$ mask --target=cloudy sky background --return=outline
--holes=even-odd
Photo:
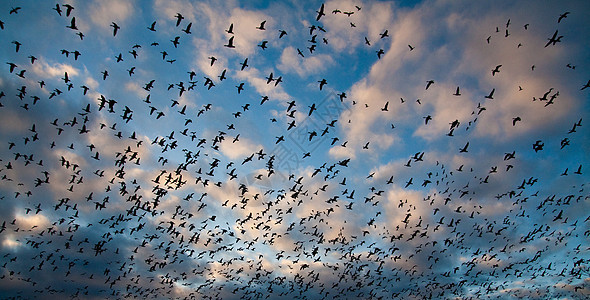
[[[336,1],[300,3],[296,1],[155,1],[68,1],[73,8],[68,16],[66,3],[49,3],[8,1],[0,5],[1,36],[0,107],[0,223],[0,288],[5,296],[94,298],[134,296],[162,298],[257,298],[270,295],[274,298],[484,297],[585,298],[590,294],[588,260],[588,157],[589,81],[590,4],[584,1]],[[557,30],[560,41],[544,47]],[[322,4],[325,14],[316,20]],[[178,12],[184,17],[176,27]],[[231,37],[235,48],[226,47]]]

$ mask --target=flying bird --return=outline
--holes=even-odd
[[[175,17],[176,19],[176,27],[178,27],[183,19],[184,19],[183,15],[179,13],[177,13]]]
[[[546,48],[547,47],[550,45],[556,45],[557,42],[561,42],[561,38],[563,38],[563,36],[557,36],[558,32],[558,30],[556,30],[552,36],[553,37],[548,38],[548,42],[546,43],[544,47]]]
[[[111,22],[113,23],[109,26],[113,27],[113,36],[116,36],[117,33],[120,28],[121,27],[114,22]]]
[[[234,43],[233,45],[234,41],[234,36],[233,36],[227,41],[229,42],[225,45],[223,46],[230,48],[235,48]]]
[[[319,82],[318,80],[319,84],[319,89],[322,90],[323,86],[327,84],[327,83],[326,79],[321,79]]]
[[[324,4],[323,2],[319,10],[315,12],[317,12],[316,22],[317,21],[319,21],[322,16],[325,16],[324,9]]]
[[[158,21],[153,21],[149,27],[146,28],[149,30],[154,32],[157,30],[155,29],[156,23]]]
[[[495,74],[500,72],[499,68],[503,65],[498,65],[493,69],[492,70],[492,76],[495,76]]]

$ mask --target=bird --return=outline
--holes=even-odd
[[[495,76],[495,74],[500,72],[499,68],[503,65],[498,65],[493,69],[492,70],[492,76]]]
[[[10,11],[9,10],[9,14],[18,14],[19,10],[21,9],[23,9],[19,6],[15,7],[12,7]]]
[[[147,27],[147,29],[153,32],[156,32],[155,26],[156,26],[157,21],[153,21],[149,27]]]
[[[459,96],[461,95],[459,90],[459,86],[457,86],[455,93],[452,95]]]
[[[223,46],[230,48],[235,48],[234,43],[234,36],[233,36],[227,41],[229,42],[225,45]]]
[[[170,40],[173,44],[176,49],[180,43],[179,41],[180,37],[181,36],[177,36],[172,40]]]
[[[376,52],[379,60],[381,58],[381,54],[382,55],[384,54],[384,50],[382,49],[380,49],[377,51]]]
[[[279,30],[279,39],[283,38],[286,34],[287,36],[287,32],[284,30]]]
[[[70,25],[67,25],[66,28],[69,28],[73,30],[78,30],[78,27],[76,25],[76,21],[75,17],[72,17],[71,22],[70,20]]]
[[[234,34],[233,29],[233,23],[231,23],[229,27],[226,31],[228,34]]]
[[[176,27],[178,27],[183,19],[184,19],[183,15],[179,13],[178,12],[175,16],[176,20]]]
[[[588,82],[582,86],[583,87],[579,90],[585,90],[585,89],[590,87],[590,80],[588,80]]]
[[[556,30],[552,36],[553,37],[548,38],[548,42],[546,43],[544,47],[546,48],[547,47],[550,45],[556,45],[557,42],[561,42],[561,38],[563,38],[563,36],[557,36],[558,32],[558,30]]]
[[[309,105],[310,109],[308,116],[312,116],[311,115],[313,112],[314,111],[317,109],[315,105],[315,103],[311,103],[313,104],[310,106]]]
[[[241,83],[237,86],[236,87],[239,95],[244,88],[244,84],[243,82]]]
[[[469,143],[468,141],[464,147],[460,149],[460,153],[464,153],[468,152],[467,149],[469,145]]]
[[[490,99],[493,99],[493,95],[495,91],[495,88],[493,88],[490,93],[486,96],[484,98],[492,100]]]
[[[260,47],[264,50],[268,47],[267,46],[268,41],[265,40],[263,41],[257,46]]]
[[[15,52],[17,52],[18,53],[20,49],[21,44],[22,45],[19,41],[14,40],[13,42],[12,40],[12,44],[16,45],[15,46]]]
[[[556,23],[560,23],[564,18],[568,18],[566,17],[571,13],[568,11],[566,12],[565,12],[558,17],[558,22]]]
[[[323,2],[320,8],[317,12],[316,21],[319,21],[322,16],[325,16],[324,9],[324,4]]]
[[[265,20],[261,22],[260,25],[256,27],[256,29],[263,30],[265,30],[265,26],[266,20]]]
[[[192,22],[191,22],[188,24],[187,25],[184,29],[181,30],[187,34],[191,34],[192,33],[191,30]]]
[[[327,84],[327,83],[326,79],[321,79],[319,82],[318,80],[319,84],[319,89],[322,90],[323,86]]]
[[[114,22],[112,22],[110,26],[113,27],[113,36],[116,36],[117,33],[120,28],[121,27]]]

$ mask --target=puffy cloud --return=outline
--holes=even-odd
[[[118,22],[118,25],[123,25],[119,23],[124,23],[132,14],[134,10],[134,2],[124,2],[113,0],[107,0],[105,1],[96,1],[91,4],[89,13],[91,21],[104,29],[106,29],[110,26],[112,22]]]
[[[245,158],[263,148],[260,144],[245,138],[241,138],[235,143],[232,142],[233,138],[227,137],[220,145],[220,150],[222,154],[232,160],[241,159]]]
[[[295,48],[291,46],[284,48],[281,54],[280,61],[277,67],[280,70],[284,72],[294,72],[304,78],[312,74],[320,72],[324,70],[334,63],[334,61],[330,55],[325,54],[321,54],[305,57],[300,56]]]
[[[43,58],[39,58],[33,66],[32,71],[34,73],[42,78],[53,78],[57,79],[65,77],[66,71],[70,80],[79,74],[79,70],[71,65],[62,63],[54,62],[49,61]]]

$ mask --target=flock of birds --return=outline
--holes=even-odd
[[[265,298],[389,298],[516,297],[588,297],[588,244],[574,241],[588,239],[590,215],[581,217],[575,207],[589,201],[584,184],[556,192],[539,191],[539,178],[534,173],[495,195],[486,195],[484,186],[521,165],[516,151],[510,151],[488,170],[476,170],[464,165],[452,169],[441,161],[431,165],[421,178],[394,176],[378,179],[373,171],[355,185],[351,166],[363,158],[335,160],[311,166],[311,171],[289,173],[279,181],[281,158],[264,148],[232,160],[219,154],[223,143],[237,146],[248,133],[237,125],[242,118],[258,118],[250,110],[272,104],[268,95],[260,95],[260,103],[246,103],[241,98],[250,85],[239,81],[228,87],[225,82],[254,63],[247,58],[213,78],[192,70],[185,70],[173,53],[188,45],[194,26],[179,12],[170,16],[169,37],[119,51],[95,77],[98,82],[108,82],[113,74],[123,73],[147,95],[142,99],[120,99],[66,72],[59,78],[41,78],[28,71],[45,58],[26,40],[2,41],[3,47],[10,46],[0,89],[0,113],[7,128],[8,113],[19,116],[22,126],[3,136],[0,157],[0,202],[6,211],[1,214],[0,283],[3,297],[118,298],[254,299]],[[46,12],[59,15],[64,39],[76,40],[81,49],[55,49],[66,63],[79,68],[92,59],[82,49],[86,40],[76,6],[58,3]],[[350,9],[329,8],[322,4],[309,21],[309,38],[297,51],[297,56],[308,58],[330,42],[321,21],[329,14],[346,20],[355,31],[355,15],[365,13],[360,5]],[[283,131],[267,147],[286,143],[290,133],[305,126],[296,117],[297,110],[308,119],[317,118],[320,103],[284,102],[284,118],[259,119]],[[214,100],[199,107],[180,100],[199,92],[205,100],[219,90],[232,88],[237,103],[222,110],[233,123],[217,129],[201,120],[221,110]],[[322,130],[302,131],[308,144],[325,137],[335,147],[348,145],[335,132],[344,119],[336,118],[321,126]],[[143,66],[162,62],[162,71],[184,75],[181,81],[169,83],[154,79],[140,81]],[[17,31],[28,9],[13,7],[0,14],[0,37],[4,31]],[[559,151],[568,151],[577,140],[583,119],[576,119],[559,144]],[[223,48],[233,52],[239,45],[238,24],[227,23]],[[512,207],[503,218],[490,218],[488,205],[499,202]],[[403,164],[408,168],[426,164],[428,152],[419,150]],[[553,105],[560,92],[552,88],[533,101]],[[162,20],[144,20],[145,35],[161,32]],[[288,77],[271,72],[266,78],[266,84],[278,89]],[[355,109],[363,105],[340,91],[336,101]],[[555,176],[583,176],[585,169],[581,163]],[[109,39],[119,39],[126,26],[111,22]],[[544,47],[557,47],[564,37],[556,29]],[[538,140],[529,147],[530,154],[544,150],[552,141]],[[363,38],[367,47],[390,38],[386,28],[374,40]],[[153,126],[166,127],[181,122],[164,135],[153,136]],[[430,189],[426,197],[413,199],[411,187]],[[389,189],[407,191],[403,199],[388,199]],[[468,126],[473,126],[486,107],[478,105]],[[54,109],[60,99],[66,99],[69,115]],[[330,78],[317,78],[317,90],[325,92]],[[461,124],[451,119],[447,135],[452,137]],[[275,41],[261,40],[256,51],[266,51]],[[469,141],[455,151],[461,155],[470,155]],[[501,64],[491,67],[491,76],[503,76]],[[425,79],[425,90],[437,89],[435,80]],[[318,154],[305,151],[296,155],[303,161]],[[384,100],[381,113],[391,111],[394,103]],[[249,30],[268,30],[265,19]],[[523,233],[518,230],[534,218],[531,231]],[[289,39],[290,33],[280,29],[275,39]],[[564,248],[561,256],[550,262],[556,247]],[[559,15],[557,23],[566,23],[568,12]],[[211,68],[219,60],[214,54],[208,57]],[[379,48],[374,59],[382,59],[386,51]],[[516,289],[512,282],[522,282],[527,290]],[[522,118],[515,115],[511,124],[517,127]],[[362,151],[370,149],[370,141],[362,141]],[[484,99],[493,102],[495,88]],[[505,37],[509,36],[510,21],[506,22]],[[462,96],[459,85],[452,95]],[[42,220],[33,225],[22,220]],[[424,116],[425,125],[434,117]],[[590,80],[579,89],[590,88]],[[173,97],[170,103],[160,99]]]

